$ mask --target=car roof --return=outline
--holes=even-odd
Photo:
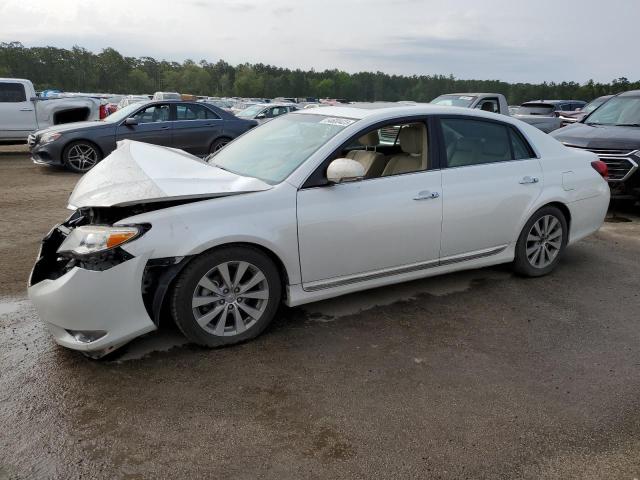
[[[338,117],[358,120],[371,117],[378,117],[382,120],[395,117],[437,114],[445,115],[452,114],[468,116],[475,116],[504,121],[508,121],[512,118],[503,114],[496,117],[497,114],[474,109],[460,107],[444,106],[426,103],[405,104],[389,103],[364,103],[362,104],[350,104],[347,106],[329,106],[321,108],[317,108],[303,109],[290,113],[290,115],[320,115],[328,117]]]
[[[262,102],[264,103],[255,103],[250,106],[261,106],[265,107],[272,106],[294,106],[295,104],[296,103],[288,102],[274,102],[268,103]]]
[[[499,94],[497,93],[486,93],[479,92],[481,93],[473,92],[465,92],[461,93],[448,93],[440,95],[438,96],[450,96],[448,95],[455,96],[494,96]]]
[[[640,90],[631,90],[629,91],[624,92],[620,94],[618,95],[620,96],[631,96],[635,97],[640,96]]]
[[[585,101],[581,100],[559,100],[555,99],[557,100],[533,100],[525,102],[522,105],[533,103],[544,103],[551,104],[555,105],[561,103],[586,103]]]

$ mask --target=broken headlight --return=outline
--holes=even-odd
[[[142,226],[107,226],[85,225],[73,229],[58,248],[57,253],[63,253],[67,252],[74,253],[78,255],[85,255],[112,249],[131,241],[137,238],[144,233],[147,229]]]

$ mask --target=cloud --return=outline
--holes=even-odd
[[[186,58],[223,59],[233,64],[250,62],[317,70],[339,68],[350,72],[378,70],[398,74],[452,74],[460,78],[493,79],[531,82],[593,79],[604,82],[622,76],[635,80],[640,78],[640,64],[635,62],[637,21],[640,16],[640,1],[607,0],[607,8],[603,10],[601,0],[538,0],[534,1],[478,0],[325,0],[319,1],[281,0],[94,0],[0,0],[0,41],[20,41],[27,45],[49,45],[68,48],[76,44],[95,51],[111,46],[128,56],[151,56],[179,61]],[[95,19],[108,19],[108,28],[96,28]]]
[[[396,73],[423,74],[452,74],[457,77],[471,79],[497,79],[513,81],[531,81],[532,72],[546,71],[562,65],[568,67],[574,62],[556,54],[552,54],[470,38],[442,38],[426,35],[403,35],[390,37],[386,42],[367,47],[331,48],[333,53],[350,62],[356,62],[375,70],[382,70],[390,68]]]
[[[292,6],[279,6],[281,7],[276,7],[272,9],[272,12],[277,15],[283,15],[291,13],[295,10]]]

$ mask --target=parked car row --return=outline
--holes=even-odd
[[[640,200],[640,173],[637,169],[640,165],[640,90],[635,90],[622,93],[605,100],[579,121],[553,132],[552,136],[567,146],[577,149],[593,152],[608,166],[608,178],[612,193],[612,197],[617,199]]]
[[[99,122],[80,122],[55,126],[35,132],[29,136],[28,141],[33,161],[38,164],[63,166],[74,172],[83,173],[92,168],[115,149],[118,141],[127,139],[181,149],[194,155],[203,156],[216,151],[259,123],[254,120],[242,119],[212,105],[204,103],[169,100],[165,101],[148,101],[144,103],[132,103]]]
[[[196,155],[203,156],[215,151],[256,125],[297,110],[331,106],[346,100],[304,98],[252,99],[197,97],[173,92],[156,92],[151,102],[148,95],[102,96],[102,100],[92,97],[73,94],[50,93],[48,97],[38,98],[31,82],[21,79],[0,79],[0,141],[19,141],[27,138],[34,162],[41,164],[60,165],[76,172],[86,172],[114,149],[118,140],[133,139],[154,144],[179,148]],[[577,100],[537,100],[526,102],[518,107],[509,106],[504,95],[493,93],[463,93],[442,95],[430,102],[435,105],[465,107],[514,117],[553,135],[567,145],[593,151],[607,164],[609,179],[614,199],[640,199],[640,138],[638,126],[640,119],[633,107],[638,92],[628,92],[623,95],[598,97],[588,104]],[[381,130],[380,145],[394,144],[400,129],[395,125]],[[394,105],[420,106],[414,102],[399,102]],[[107,117],[100,122],[94,121],[103,116]],[[103,115],[104,108],[112,114]],[[183,98],[193,98],[189,103]]]

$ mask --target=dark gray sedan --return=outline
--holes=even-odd
[[[204,156],[218,150],[235,138],[256,125],[257,121],[241,119],[215,106],[203,103],[175,101],[152,101],[152,102],[133,104],[115,112],[101,121],[73,123],[53,126],[30,135],[28,141],[34,163],[62,166],[79,173],[84,173],[115,149],[118,140],[128,139],[181,149],[198,156]]]

